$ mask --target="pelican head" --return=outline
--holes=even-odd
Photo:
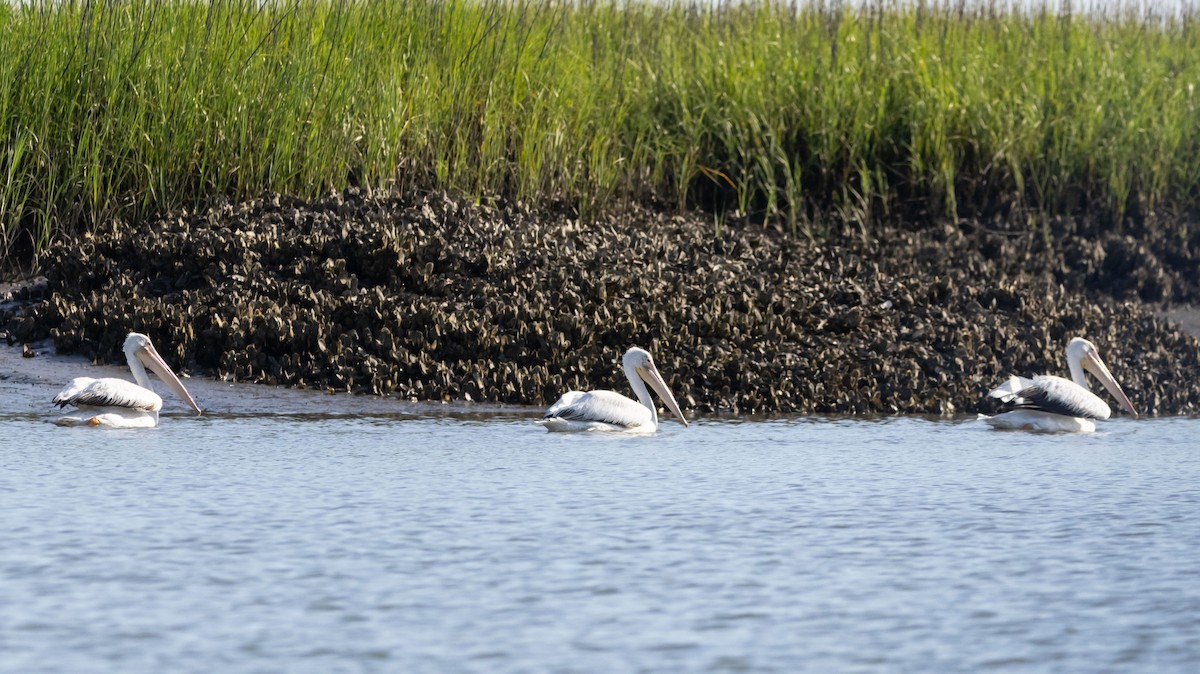
[[[1083,374],[1083,369],[1094,375],[1119,403],[1121,408],[1127,411],[1135,418],[1139,416],[1132,404],[1106,366],[1100,357],[1096,348],[1090,341],[1077,337],[1069,342],[1067,350],[1069,364],[1074,380],[1081,385],[1088,389],[1087,381]]]
[[[628,373],[634,373],[653,388],[663,400],[671,412],[687,427],[688,423],[672,394],[667,387],[656,366],[649,352],[637,347],[632,347],[624,355],[622,361],[624,370]]]
[[[130,332],[124,343],[123,350],[137,379],[140,368],[136,365],[141,365],[151,370],[177,395],[199,414],[201,410],[181,382],[157,352],[148,336],[140,333]],[[139,380],[138,384],[148,388],[148,380],[144,382]]]

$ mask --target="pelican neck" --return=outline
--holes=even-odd
[[[149,378],[145,368],[137,356],[135,351],[127,351],[126,354],[128,363],[135,381],[140,387],[152,390]]]
[[[1068,348],[1068,364],[1071,376],[1073,382],[1081,386],[1086,390],[1090,391],[1090,387],[1088,383],[1087,378],[1081,363],[1081,359],[1073,355]]]
[[[651,423],[652,427],[656,429],[658,424],[658,418],[657,411],[646,384],[632,364],[625,364],[623,368],[632,388],[640,403],[650,411]]]

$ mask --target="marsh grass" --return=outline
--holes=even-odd
[[[825,214],[870,226],[879,217],[982,215],[1018,210],[1042,214],[1091,213],[1117,225],[1150,209],[1185,212],[1200,199],[1200,39],[1193,10],[1156,15],[1120,7],[1073,15],[993,3],[717,4],[438,0],[261,2],[257,0],[0,3],[0,257],[30,255],[54,240],[111,219],[127,219],[273,191],[312,195],[341,187],[407,185],[454,189],[478,199],[501,197],[533,203],[568,202],[586,213],[629,198],[714,209],[719,223],[739,216],[768,218],[817,236]]]

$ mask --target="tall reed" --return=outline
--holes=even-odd
[[[1159,16],[1127,7],[1070,14],[991,3],[728,3],[702,4],[528,0],[263,1],[259,0],[89,0],[0,3],[0,257],[27,255],[106,219],[126,219],[274,190],[309,195],[350,185],[384,186],[396,183],[458,190],[477,198],[505,197],[533,203],[568,202],[589,213],[623,199],[650,199],[768,217],[804,230],[823,213],[870,223],[880,214],[976,215],[1014,207],[1047,213],[1091,212],[1119,221],[1138,210],[1192,210],[1200,197],[1200,34],[1194,9]]]

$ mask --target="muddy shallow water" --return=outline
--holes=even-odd
[[[701,418],[688,430],[669,420],[655,438],[549,435],[533,424],[537,408],[431,405],[189,379],[188,387],[208,413],[196,418],[171,398],[161,427],[147,432],[52,427],[48,401],[67,376],[98,370],[76,360],[24,359],[0,348],[0,495],[0,579],[0,671],[243,672],[807,671],[1190,672],[1200,666],[1200,588],[1194,576],[1200,554],[1199,419],[1114,420],[1090,437],[993,432],[974,420],[785,418],[767,421]]]

